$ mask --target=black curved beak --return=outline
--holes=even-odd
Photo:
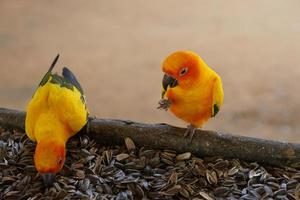
[[[168,89],[168,87],[172,88],[178,85],[178,83],[176,79],[166,74],[165,74],[162,81],[163,89],[166,90]]]
[[[48,173],[40,175],[42,176],[45,187],[49,187],[53,185],[55,178],[55,174],[51,173]]]
[[[162,98],[163,98],[165,93],[169,87],[172,88],[178,85],[178,81],[174,78],[166,74],[165,74],[162,81],[163,90],[162,94]]]

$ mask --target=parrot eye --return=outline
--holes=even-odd
[[[188,69],[189,68],[186,67],[182,68],[179,74],[181,76],[185,75],[188,71]]]

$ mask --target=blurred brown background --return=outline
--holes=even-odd
[[[265,1],[256,0],[248,1],[177,1],[173,0],[131,1],[102,1],[98,0],[82,1],[23,1],[0,1],[0,106],[24,110],[35,88],[48,68],[56,54],[60,53],[61,57],[55,70],[60,72],[63,65],[68,66],[77,76],[85,90],[91,113],[101,118],[117,118],[154,123],[163,122],[181,126],[186,126],[171,114],[156,109],[161,91],[161,62],[167,55],[176,50],[185,49],[192,50],[200,54],[205,61],[222,76],[225,93],[225,103],[220,113],[203,128],[205,128],[258,137],[300,142],[300,98],[299,91],[300,69],[300,1],[275,1],[271,0]]]

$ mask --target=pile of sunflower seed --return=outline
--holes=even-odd
[[[204,199],[208,200],[219,199],[242,199],[246,200],[259,199],[299,199],[300,193],[300,170],[288,167],[274,167],[262,166],[256,163],[249,163],[235,159],[223,159],[219,157],[201,158],[195,157],[188,152],[180,154],[170,150],[157,150],[143,147],[137,148],[131,138],[126,138],[123,146],[101,147],[85,136],[72,138],[67,145],[68,151],[65,165],[61,172],[56,176],[56,181],[52,187],[45,189],[41,178],[35,169],[33,159],[35,144],[29,140],[24,133],[0,130],[0,199],[114,199],[118,200],[133,199],[191,199],[195,200]]]

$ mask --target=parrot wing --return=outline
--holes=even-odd
[[[71,83],[79,90],[82,95],[84,95],[83,90],[80,84],[73,73],[66,67],[64,67],[62,73],[63,77],[66,79]]]
[[[65,123],[70,128],[71,132],[70,134],[72,135],[78,132],[87,122],[89,113],[87,108],[85,99],[82,88],[75,76],[68,68],[64,67],[62,72],[62,76],[57,75],[53,74],[50,82],[60,86],[61,89],[57,90],[52,90],[50,95],[49,100],[54,107],[61,121]],[[62,97],[64,98],[57,98]]]
[[[81,96],[80,98],[81,98],[83,104],[86,104],[85,96],[82,88],[79,82],[73,73],[66,67],[64,67],[62,73],[63,77],[67,80],[80,92]]]
[[[74,132],[78,131],[78,127],[82,123],[82,116],[85,116],[85,120],[87,121],[89,113],[89,112],[86,106],[86,102],[82,87],[81,86],[75,76],[68,68],[64,67],[62,72],[62,76],[56,75],[58,74],[53,74],[50,83],[53,83],[58,85],[61,87],[66,88],[69,90],[55,95],[56,96],[66,96],[63,98],[58,102],[56,102],[56,105],[60,105],[62,107],[59,110],[63,111],[60,116],[66,119],[62,120],[68,122],[72,130],[77,130]],[[69,115],[64,112],[64,110],[68,110],[71,114],[73,112],[75,113]],[[80,119],[81,123],[77,123],[78,119]],[[70,94],[73,93],[73,95],[67,95]],[[77,96],[78,93],[78,98]]]
[[[62,75],[63,77],[60,76],[56,74],[52,74],[52,71],[59,57],[59,54],[58,54],[53,61],[48,71],[47,72],[44,76],[39,85],[40,86],[42,86],[46,84],[50,78],[51,76],[52,78],[51,82],[55,84],[59,84],[60,86],[65,87],[69,89],[73,89],[72,86],[75,86],[83,96],[83,90],[81,86],[77,80],[74,74],[66,67],[63,68]]]
[[[222,83],[219,77],[215,79],[213,87],[213,98],[212,113],[212,117],[215,117],[216,115],[219,111],[223,103],[223,98],[224,94],[223,92]]]

